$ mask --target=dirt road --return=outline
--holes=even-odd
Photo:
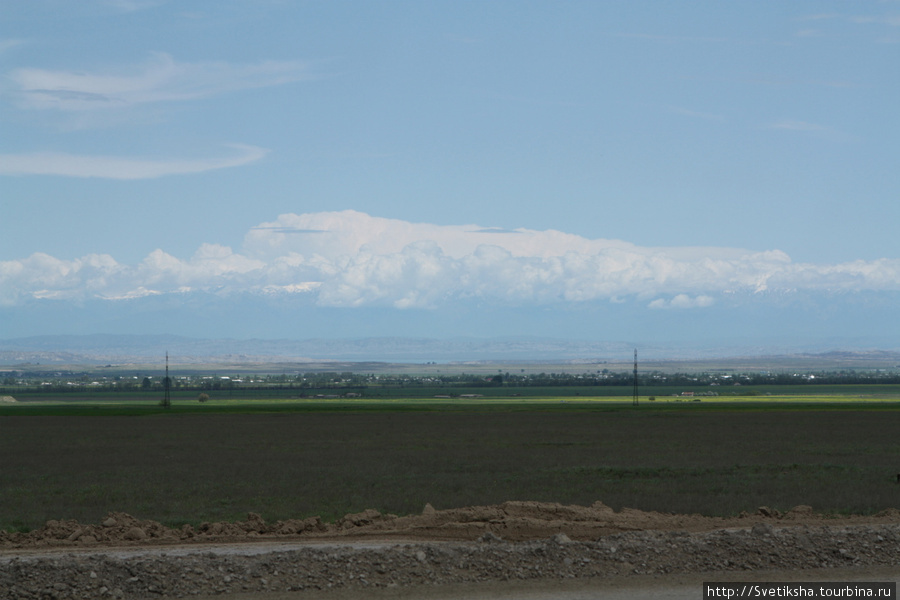
[[[900,568],[816,569],[801,571],[767,570],[751,572],[711,572],[684,574],[603,577],[584,579],[547,580],[521,582],[495,582],[438,586],[411,586],[407,588],[368,590],[362,596],[358,589],[336,589],[318,593],[309,591],[301,596],[294,592],[254,594],[238,594],[229,596],[229,600],[358,600],[362,597],[370,600],[598,600],[696,600],[702,597],[703,583],[735,581],[757,582],[887,582],[900,583]],[[213,596],[204,596],[197,600],[213,600]]]
[[[436,511],[427,506],[421,515],[398,517],[366,511],[327,525],[316,518],[267,524],[252,513],[246,521],[173,529],[116,512],[97,525],[55,521],[29,534],[0,534],[0,598],[128,598],[212,596],[253,599],[370,597],[447,598],[472,597],[497,598],[526,584],[536,600],[548,598],[573,600],[610,587],[629,594],[637,584],[641,594],[654,594],[658,581],[665,581],[665,597],[677,592],[670,582],[679,581],[683,592],[696,599],[701,584],[711,572],[742,581],[774,569],[803,578],[824,568],[829,581],[838,573],[867,580],[873,568],[894,579],[900,564],[900,521],[897,510],[869,517],[827,518],[801,506],[783,515],[767,509],[732,519],[612,510],[600,503],[585,507],[511,501],[498,506]]]

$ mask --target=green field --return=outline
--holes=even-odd
[[[585,408],[632,406],[633,400],[629,389],[613,388],[606,394],[573,393],[568,388],[561,390],[539,388],[539,392],[529,394],[491,393],[492,389],[473,391],[463,389],[462,394],[473,393],[478,397],[455,396],[450,398],[440,394],[393,393],[382,396],[368,394],[359,398],[333,398],[299,397],[294,393],[276,392],[247,395],[238,391],[211,392],[209,402],[198,403],[196,391],[171,393],[171,410],[159,407],[161,392],[105,393],[51,393],[22,396],[16,403],[0,403],[0,416],[49,415],[119,415],[242,413],[309,411],[405,410],[438,409],[444,411],[473,410],[486,411],[510,408],[571,406]],[[671,408],[690,404],[693,411],[703,407],[735,405],[782,407],[794,405],[825,405],[838,404],[856,408],[900,406],[900,392],[897,386],[810,386],[800,390],[795,386],[772,386],[769,390],[741,395],[697,396],[664,395],[638,397],[641,407]]]
[[[147,401],[105,399],[92,401],[22,402],[0,406],[0,529],[21,530],[38,527],[51,518],[96,522],[113,509],[173,525],[218,520],[239,520],[252,510],[269,520],[319,515],[328,520],[368,508],[399,514],[418,513],[427,502],[440,509],[521,499],[589,505],[598,499],[613,507],[727,516],[766,505],[783,511],[802,503],[830,513],[871,513],[900,506],[900,488],[894,475],[900,471],[900,404],[895,402],[814,396],[690,402],[643,401],[634,409],[629,398],[524,398],[456,400],[437,399],[249,401],[224,397],[204,404],[178,397],[168,412]]]

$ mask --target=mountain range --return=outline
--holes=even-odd
[[[606,342],[533,337],[455,338],[440,339],[396,337],[289,339],[209,339],[172,335],[126,335],[96,334],[92,335],[47,335],[0,340],[0,365],[43,364],[98,364],[158,361],[167,353],[180,363],[259,363],[331,361],[413,363],[449,363],[471,361],[502,362],[540,362],[592,363],[605,362],[628,363],[637,349],[643,360],[668,361],[722,360],[730,362],[739,357],[758,359],[769,356],[799,356],[816,358],[824,364],[856,364],[882,368],[900,364],[900,352],[893,350],[855,348],[825,349],[819,344],[737,346],[698,344],[639,344],[623,341]]]

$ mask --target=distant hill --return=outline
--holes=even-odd
[[[172,335],[98,335],[39,336],[0,340],[0,365],[22,365],[27,364],[58,365],[157,362],[167,351],[178,363],[253,363],[334,361],[411,363],[483,361],[494,362],[598,363],[605,362],[628,364],[636,347],[643,365],[671,362],[685,365],[715,362],[730,367],[773,364],[795,365],[799,368],[900,368],[900,352],[876,349],[826,350],[797,346],[792,348],[761,344],[745,347],[682,345],[651,345],[632,342],[601,342],[530,337],[506,338],[458,338],[446,339],[383,337],[348,339],[269,340],[203,339]]]
[[[265,340],[201,339],[170,335],[57,335],[0,340],[0,365],[26,362],[99,364],[157,358],[167,352],[182,361],[213,362],[238,359],[257,362],[319,360],[412,362],[486,360],[566,360],[601,357],[628,357],[634,345],[618,343],[576,342],[551,339],[487,339],[461,338],[445,340],[418,338],[385,337],[352,339]]]

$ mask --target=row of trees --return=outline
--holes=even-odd
[[[536,374],[501,372],[493,375],[474,374],[430,375],[426,376],[370,374],[335,372],[239,376],[200,375],[170,377],[170,386],[173,391],[270,390],[352,390],[426,387],[430,388],[549,387],[631,386],[633,382],[633,374],[629,372],[611,372],[604,370],[577,374],[567,373],[540,373]],[[643,388],[680,386],[787,385],[900,384],[900,371],[842,371],[807,373],[667,373],[655,372],[639,373],[639,383]],[[52,377],[5,376],[0,391],[7,394],[42,390],[58,392],[90,389],[114,391],[164,391],[164,377],[155,376],[101,377],[85,373],[57,374]]]

